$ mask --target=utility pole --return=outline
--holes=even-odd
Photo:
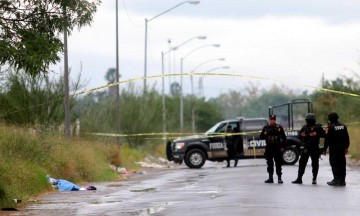
[[[116,103],[115,107],[116,111],[116,130],[117,134],[120,134],[121,129],[121,125],[120,106],[120,85],[118,84],[119,82],[120,77],[119,70],[119,42],[118,35],[119,37],[118,18],[118,0],[116,0],[116,84],[117,82],[116,89],[116,99],[115,103]],[[117,136],[117,144],[119,149],[119,153],[121,153],[121,147],[120,138],[121,137]]]
[[[71,137],[70,120],[70,111],[69,92],[69,75],[68,56],[68,38],[67,21],[67,17],[66,6],[63,6],[63,11],[64,19],[66,20],[66,24],[64,27],[64,89],[65,93],[64,98],[64,102],[65,122],[65,135],[68,139],[69,138]]]
[[[145,40],[144,51],[145,49],[144,54],[144,73],[143,88],[143,92],[145,96],[147,89],[147,78],[146,80],[147,72],[147,51],[148,43],[147,45],[148,41],[148,20],[149,19],[145,18]]]
[[[184,122],[184,117],[183,119],[184,114],[184,110],[183,103],[184,105],[183,96],[183,58],[181,58],[180,69],[181,76],[180,77],[180,131],[183,132]]]
[[[166,137],[167,139],[166,132],[166,111],[165,88],[165,79],[164,59],[164,52],[161,52],[162,66],[162,106],[163,128],[163,139],[166,146]],[[170,49],[169,53],[171,51]]]

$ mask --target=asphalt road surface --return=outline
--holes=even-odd
[[[320,169],[317,185],[311,185],[311,171],[310,160],[303,179],[303,185],[294,185],[290,182],[296,178],[298,165],[290,166],[283,166],[283,176],[284,184],[265,184],[264,181],[267,177],[265,159],[249,160],[240,160],[237,168],[224,168],[226,164],[209,162],[201,169],[189,169],[183,166],[172,169],[158,171],[136,176],[127,181],[121,182],[104,183],[97,185],[99,191],[93,192],[86,191],[80,192],[53,193],[42,197],[40,201],[31,204],[25,209],[13,215],[87,215],[146,216],[150,215],[181,216],[194,215],[198,216],[227,215],[265,215],[269,216],[294,215],[360,215],[360,173],[358,168],[348,168],[347,187],[329,187],[326,182],[332,180],[331,168],[328,162],[328,158],[324,156],[324,160],[320,161]]]

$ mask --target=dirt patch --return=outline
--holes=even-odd
[[[94,205],[121,202],[112,200],[98,201],[100,200],[108,195],[117,191],[121,188],[131,184],[135,185],[145,179],[149,179],[169,170],[168,168],[163,169],[151,168],[144,168],[142,172],[138,171],[132,174],[126,175],[126,179],[114,182],[107,182],[87,183],[96,186],[98,190],[94,191],[85,191],[63,192],[53,191],[28,200],[23,205],[19,205],[17,209],[19,211],[11,212],[0,211],[0,215],[15,216],[28,216],[32,215],[41,216],[54,215],[63,216],[75,215],[77,211],[81,208],[84,203],[89,203]],[[155,191],[157,188],[152,188],[141,188],[130,191],[131,192],[146,193]]]

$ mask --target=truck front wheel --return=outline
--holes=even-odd
[[[292,147],[285,148],[285,151],[283,153],[282,158],[285,165],[293,165],[298,161],[299,157],[299,153],[297,149]]]
[[[168,141],[166,144],[166,154],[168,161],[173,161],[174,159],[172,154],[172,150],[171,145],[172,145],[171,141]]]
[[[202,150],[198,149],[192,149],[186,154],[185,161],[186,165],[190,168],[201,168],[205,163],[206,159],[205,154]]]

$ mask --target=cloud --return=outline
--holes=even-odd
[[[185,5],[173,11],[169,16],[174,15],[176,16],[183,15],[195,17],[214,17],[221,18],[244,19],[251,19],[269,16],[296,16],[315,17],[322,18],[334,23],[360,20],[360,16],[358,10],[360,7],[360,2],[356,0],[344,0],[340,1],[336,0],[290,0],[270,0],[266,1],[260,0],[202,0],[198,6]],[[136,0],[121,0],[128,10],[138,15],[150,17],[175,5],[182,1],[176,0],[157,0],[155,5],[152,1]]]
[[[193,49],[204,44],[221,43],[221,48],[214,48],[208,47],[195,52],[184,62],[184,71],[189,72],[204,61],[215,58],[225,57],[227,62],[212,62],[201,67],[199,72],[203,72],[215,67],[226,65],[231,66],[231,70],[217,72],[231,72],[252,75],[297,82],[312,85],[318,85],[323,72],[327,78],[334,78],[345,68],[359,69],[356,63],[359,55],[356,51],[360,46],[360,21],[345,22],[334,25],[321,17],[286,15],[282,14],[262,16],[246,19],[227,17],[219,8],[218,13],[223,16],[204,16],[172,15],[160,17],[149,24],[149,38],[148,69],[149,75],[161,74],[161,51],[165,51],[169,48],[167,40],[171,38],[173,46],[197,35],[207,35],[208,39],[204,41],[194,40],[171,55],[171,72],[179,72],[179,60]],[[92,26],[73,33],[69,39],[70,63],[74,69],[79,68],[79,61],[83,62],[83,76],[91,80],[89,87],[95,87],[105,84],[104,75],[108,68],[115,66],[115,10],[110,10],[104,4],[99,10]],[[143,76],[144,36],[143,15],[120,10],[120,71],[124,79]],[[226,92],[230,88],[240,90],[247,82],[255,80],[246,79],[218,78],[209,77],[204,84],[206,88],[205,94],[215,96],[222,92]],[[185,77],[184,89],[186,93],[190,92],[189,78]],[[254,81],[263,86],[274,84],[273,82],[265,81]],[[215,1],[209,0],[202,3],[211,2],[215,5]],[[161,8],[163,1],[155,6]],[[179,78],[172,78],[171,81],[179,81]],[[149,83],[160,83],[159,79]],[[127,0],[128,8],[132,5]],[[166,66],[170,62],[166,58]],[[294,3],[300,4],[300,0]]]

